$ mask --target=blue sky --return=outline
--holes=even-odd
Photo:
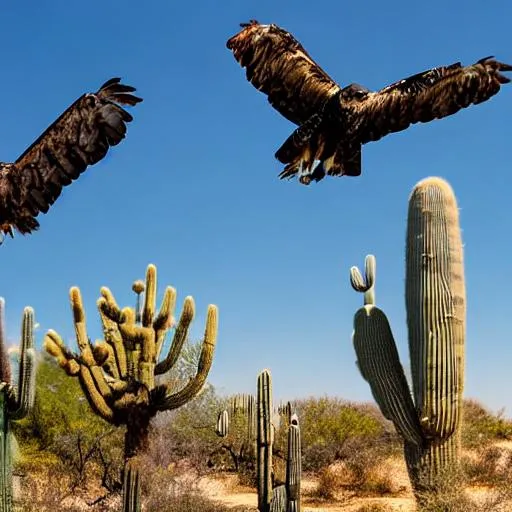
[[[509,157],[512,86],[505,86],[496,98],[446,119],[418,126],[363,147],[363,175],[358,178],[327,179],[309,187],[276,179],[281,167],[272,155],[293,129],[248,82],[224,43],[249,18],[276,23],[294,33],[313,57],[342,86],[355,81],[373,90],[419,71],[460,60],[467,65],[488,54],[512,63],[509,29],[512,6],[507,0],[495,0],[485,8],[481,2],[470,0],[463,5],[436,0],[413,7],[411,2],[366,2],[364,7],[334,0],[303,3],[294,1],[152,2],[71,2],[62,0],[40,3],[21,0],[2,5],[2,73],[0,111],[0,159],[12,161],[81,93],[95,90],[108,78],[119,75],[146,99],[132,111],[134,118],[125,141],[65,191],[48,215],[39,217],[42,229],[32,236],[6,240],[0,251],[3,264],[1,293],[6,299],[9,337],[16,337],[23,306],[33,305],[39,323],[38,344],[49,327],[72,341],[73,329],[68,300],[69,286],[80,285],[88,312],[90,337],[101,336],[95,304],[101,285],[109,286],[123,306],[132,303],[131,281],[143,276],[148,262],[158,265],[160,291],[167,283],[176,286],[180,303],[187,294],[195,297],[198,314],[192,335],[202,334],[207,303],[216,303],[220,310],[219,339],[210,380],[224,392],[254,391],[257,372],[268,366],[273,372],[276,399],[328,394],[355,400],[371,400],[370,390],[356,369],[351,337],[353,316],[363,299],[350,288],[348,276],[350,265],[362,265],[367,252],[377,255],[377,300],[390,319],[404,366],[408,366],[404,295],[404,245],[408,194],[416,182],[429,175],[442,175],[452,184],[458,198],[465,249],[467,296],[467,353],[466,396],[475,397],[494,409],[504,406],[512,416],[512,351],[508,289],[512,280],[509,195],[512,188]]]

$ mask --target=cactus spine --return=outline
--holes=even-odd
[[[447,182],[439,178],[428,178],[416,184],[409,201],[406,252],[406,304],[413,391],[411,395],[386,315],[375,304],[374,288],[375,278],[375,259],[370,255],[366,260],[366,274],[364,279],[356,267],[351,268],[351,283],[355,290],[365,293],[365,306],[355,314],[353,341],[361,374],[369,383],[374,397],[386,417],[392,421],[404,440],[404,452],[411,482],[417,494],[434,487],[442,472],[458,464],[459,436],[464,378],[465,300],[463,256],[457,205],[453,191]]]
[[[5,300],[0,297],[0,433],[1,437],[0,444],[0,512],[9,512],[12,508],[12,467],[10,421],[25,417],[33,407],[35,395],[36,357],[34,347],[34,312],[32,308],[26,307],[23,314],[21,334],[20,359],[19,367],[18,384],[17,388],[11,384],[11,369],[7,354],[5,327]]]
[[[139,317],[135,308],[120,309],[108,288],[101,288],[101,297],[97,303],[103,327],[104,340],[92,344],[87,335],[85,314],[79,288],[71,288],[70,295],[77,342],[80,353],[76,354],[70,351],[56,332],[51,329],[46,335],[44,344],[47,351],[54,356],[68,375],[78,377],[83,391],[94,411],[112,425],[126,425],[124,453],[125,458],[123,512],[138,512],[140,508],[140,488],[136,457],[147,445],[150,420],[160,411],[179,408],[197,395],[205,384],[213,359],[217,333],[217,307],[211,304],[208,308],[205,332],[196,375],[180,391],[175,391],[172,382],[156,382],[156,377],[167,373],[177,363],[195,313],[193,297],[186,297],[170,348],[165,358],[159,361],[166,334],[174,325],[174,312],[176,300],[176,290],[170,287],[166,288],[160,310],[156,313],[156,266],[148,265],[145,284],[141,282],[134,283],[133,289],[137,295],[137,310],[140,303],[140,295],[145,292]]]

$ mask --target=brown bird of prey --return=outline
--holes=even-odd
[[[241,24],[242,30],[227,41],[227,46],[233,53],[235,58],[246,71],[247,79],[259,90],[268,96],[268,101],[283,116],[298,126],[274,155],[285,167],[278,177],[289,178],[298,175],[300,182],[306,185],[322,179],[326,174],[334,176],[357,176],[361,174],[361,148],[363,144],[378,140],[390,133],[404,130],[414,123],[431,121],[451,115],[463,108],[486,101],[500,90],[500,86],[511,81],[500,71],[512,71],[512,66],[499,62],[492,57],[484,58],[472,65],[464,67],[459,62],[420,73],[392,84],[378,91],[371,91],[356,83],[342,88],[327,75],[292,35],[274,24],[261,24],[253,20]]]
[[[119,105],[135,105],[143,100],[131,94],[136,88],[120,83],[120,78],[112,78],[103,84],[97,92],[85,94],[78,99],[13,163],[0,162],[0,234],[13,236],[13,228],[22,234],[28,234],[40,227],[36,218],[39,213],[47,213],[50,207],[60,195],[63,187],[69,185],[90,165],[97,163],[105,157],[110,146],[116,146],[125,136],[128,123],[134,118]]]

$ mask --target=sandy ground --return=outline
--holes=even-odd
[[[362,505],[375,503],[388,505],[390,511],[411,512],[415,511],[414,501],[408,485],[398,496],[362,498],[341,495],[337,502],[329,503],[320,502],[310,496],[311,492],[316,486],[316,480],[304,478],[302,482],[302,508],[304,512],[311,511],[346,512],[356,512]],[[257,494],[253,489],[237,486],[237,475],[223,475],[216,478],[204,478],[199,486],[209,497],[230,507],[245,507],[249,510],[257,511]],[[401,482],[404,478],[408,484],[406,473],[398,476]]]
[[[304,477],[302,481],[302,508],[304,512],[312,511],[345,512],[356,512],[364,505],[376,504],[387,505],[389,512],[415,512],[416,509],[405,464],[402,458],[389,459],[382,469],[383,473],[391,478],[395,492],[391,495],[382,497],[355,497],[341,493],[336,502],[328,503],[319,502],[312,497],[312,492],[318,483],[315,479]],[[237,485],[237,476],[232,474],[224,474],[214,478],[205,478],[199,486],[213,499],[231,507],[247,507],[247,509],[256,511],[257,493],[252,489]],[[467,489],[468,492],[475,501],[485,500],[489,495],[490,489],[475,487]],[[496,442],[496,446],[508,450],[512,450],[512,442],[508,441]]]

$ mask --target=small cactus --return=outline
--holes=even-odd
[[[225,411],[220,412],[218,416],[216,430],[217,435],[220,437],[225,437],[228,435],[229,429],[229,415],[227,410],[223,410]]]
[[[272,499],[272,449],[273,445],[272,406],[272,387],[270,371],[265,369],[259,374],[257,383],[258,387],[257,398],[257,471],[258,493],[258,508],[260,512],[269,512]]]
[[[5,331],[5,300],[0,297],[0,444],[0,512],[10,512],[12,508],[12,459],[11,454],[12,448],[11,444],[13,440],[10,430],[10,421],[24,418],[33,407],[35,396],[36,357],[34,346],[34,310],[30,307],[25,307],[23,315],[21,333],[20,358],[18,380],[18,386],[14,387],[11,382],[11,369],[7,354],[7,341]]]
[[[287,463],[286,468],[286,484],[287,498],[288,502],[286,512],[300,512],[300,499],[301,477],[302,470],[301,461],[301,447],[300,428],[297,414],[291,414],[288,429]]]

